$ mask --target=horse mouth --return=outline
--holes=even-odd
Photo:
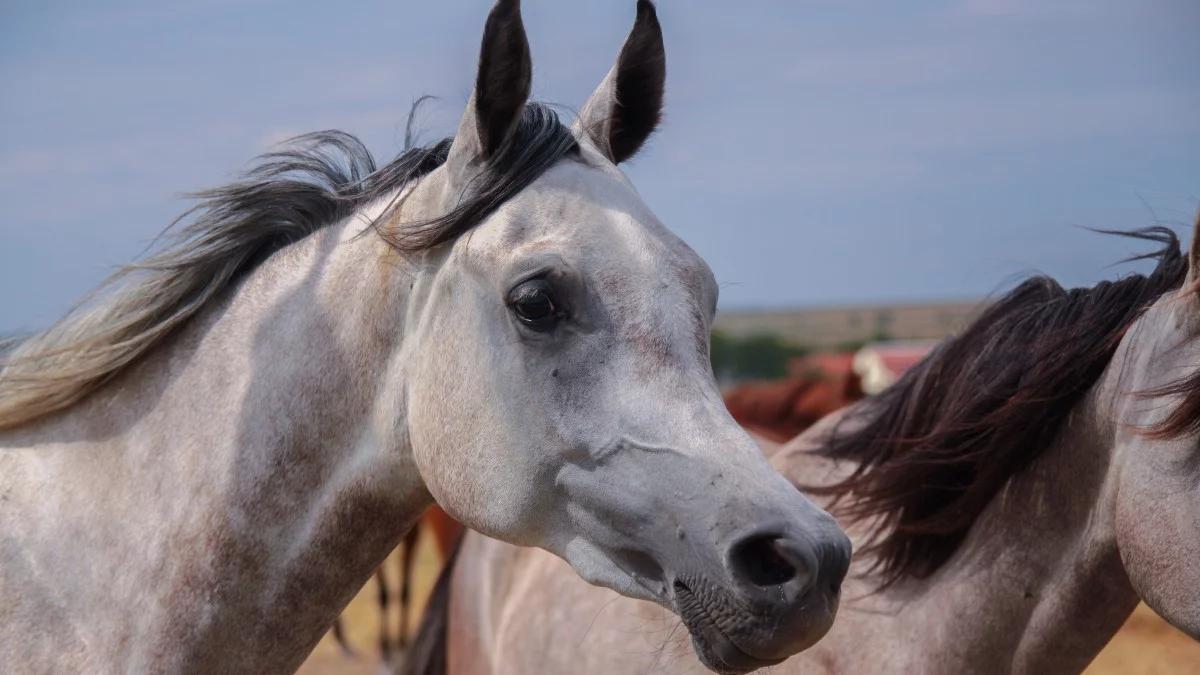
[[[676,608],[683,622],[691,635],[694,648],[698,656],[704,665],[714,671],[725,674],[738,675],[780,663],[787,658],[765,659],[748,654],[723,632],[712,619],[703,603],[684,582],[676,580],[673,585],[676,601]]]

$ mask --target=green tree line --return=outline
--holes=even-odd
[[[713,371],[720,381],[733,381],[745,379],[774,379],[784,377],[787,372],[787,364],[790,359],[810,353],[807,348],[790,343],[773,334],[756,334],[740,338],[715,330],[712,334],[710,355]]]

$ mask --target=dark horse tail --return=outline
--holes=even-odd
[[[447,557],[424,610],[417,632],[405,656],[399,675],[444,675],[447,671],[448,623],[449,615],[450,588],[454,567],[462,542],[464,534],[459,535]]]

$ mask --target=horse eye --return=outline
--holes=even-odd
[[[559,314],[547,283],[543,280],[537,279],[525,283],[517,287],[510,295],[510,305],[511,309],[520,321],[532,329],[545,332],[551,330],[557,321]]]

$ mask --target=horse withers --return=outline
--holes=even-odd
[[[208,192],[177,240],[122,273],[110,289],[50,329],[14,347],[0,372],[0,661],[9,672],[278,672],[295,668],[418,516],[434,500],[465,525],[506,541],[553,550],[586,580],[676,611],[689,626],[701,660],[737,672],[779,661],[816,641],[832,623],[850,544],[835,522],[776,473],[725,411],[708,360],[708,336],[718,290],[707,265],[655,218],[617,166],[637,151],[659,122],[665,72],[662,36],[652,4],[639,1],[635,26],[612,69],[569,130],[544,106],[528,103],[532,66],[517,1],[500,0],[487,18],[473,94],[454,138],[408,151],[378,170],[358,140],[338,132],[319,133],[265,159],[240,182]]]

